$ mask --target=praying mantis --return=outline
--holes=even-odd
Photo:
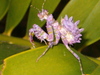
[[[29,33],[29,37],[30,41],[35,48],[33,41],[33,35],[35,35],[35,37],[39,39],[41,42],[44,41],[46,45],[47,43],[48,45],[48,46],[46,50],[38,57],[36,61],[39,61],[40,58],[46,54],[46,53],[49,49],[49,48],[53,47],[53,46],[58,44],[59,40],[61,39],[66,48],[70,51],[68,52],[71,52],[73,56],[77,59],[80,65],[80,70],[82,74],[83,75],[84,75],[82,66],[80,57],[72,50],[71,49],[69,46],[70,45],[72,45],[76,43],[80,43],[81,38],[82,34],[79,34],[85,29],[81,28],[80,30],[77,26],[79,24],[79,20],[75,22],[73,21],[73,17],[68,18],[68,17],[66,14],[64,18],[61,18],[61,23],[60,23],[54,19],[52,14],[49,14],[49,12],[47,10],[43,9],[44,3],[47,1],[45,0],[44,1],[44,2],[42,6],[42,10],[40,12],[39,8],[38,11],[39,13],[37,15],[41,21],[46,20],[46,25],[47,33],[40,27],[36,24],[35,23],[31,29],[30,27]]]

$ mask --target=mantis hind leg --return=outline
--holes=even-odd
[[[68,50],[78,61],[80,66],[80,70],[82,74],[83,75],[84,75],[83,70],[82,63],[80,57],[72,50],[71,49],[68,45],[66,38],[63,36],[61,36],[62,41]]]

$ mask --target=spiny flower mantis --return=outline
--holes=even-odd
[[[83,71],[80,57],[74,52],[73,52],[69,46],[69,45],[73,45],[75,43],[80,43],[81,38],[79,38],[83,35],[81,34],[80,33],[85,29],[81,28],[80,30],[77,26],[79,24],[79,20],[75,22],[73,21],[73,17],[68,18],[68,17],[66,14],[65,17],[61,19],[61,23],[59,23],[54,19],[52,14],[48,14],[49,12],[47,10],[43,9],[44,4],[46,0],[44,0],[44,2],[42,6],[42,10],[40,11],[38,8],[39,14],[38,12],[38,16],[41,21],[46,20],[46,25],[47,33],[40,27],[36,24],[33,25],[33,26],[29,31],[30,42],[32,43],[35,48],[33,41],[33,36],[34,34],[36,38],[37,37],[41,42],[44,41],[46,45],[48,41],[48,46],[46,50],[42,53],[43,54],[39,56],[36,61],[38,61],[41,57],[45,55],[45,54],[49,49],[50,48],[55,45],[57,45],[60,39],[60,37],[62,41],[65,46],[72,54],[78,61],[80,65],[80,68],[82,75],[84,75]]]

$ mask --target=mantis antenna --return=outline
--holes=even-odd
[[[46,0],[44,0],[43,4],[42,5],[42,10],[44,7],[44,3],[45,5]]]
[[[32,7],[38,11],[39,12],[41,11],[36,7],[32,5],[29,6]]]
[[[34,8],[39,12],[41,11],[36,7],[32,5],[29,6]],[[47,1],[45,0],[44,1],[42,5],[42,10],[43,10],[45,2]]]

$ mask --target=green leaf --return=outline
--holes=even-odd
[[[86,43],[83,45],[89,45],[95,42],[100,39],[100,35],[99,37],[100,33],[100,20],[99,22],[100,16],[99,18],[100,12],[100,8],[99,10],[100,4],[100,0],[99,0],[97,4],[96,4],[94,8],[91,12],[87,18],[85,22],[84,22],[82,27],[85,29],[84,34],[84,38],[86,39]],[[91,36],[91,37],[90,38],[90,36]]]
[[[0,0],[0,20],[4,17],[7,12],[7,11],[9,7],[10,0]]]
[[[27,10],[31,0],[11,0],[10,3],[9,11],[8,12],[6,26],[5,33],[3,34],[11,35],[12,30],[15,28],[22,19]]]
[[[60,45],[55,46],[52,48],[42,57],[40,59],[37,63],[36,60],[43,52],[46,48],[46,46],[44,47],[42,47],[31,50],[26,51],[15,55],[7,58],[7,59],[4,60],[4,65],[5,63],[2,74],[5,75],[81,75],[79,64],[76,58],[66,49],[64,45],[60,44]],[[97,66],[98,65],[84,56],[77,52],[73,49],[81,58],[83,67],[84,69],[84,73],[87,74],[91,73]]]
[[[33,23],[34,24],[38,24],[41,28],[45,23],[46,22],[41,22],[38,17],[37,15],[39,12],[33,7],[39,8],[37,9],[42,10],[42,5],[44,0],[32,0],[32,6],[34,6],[30,8],[29,17],[28,18],[27,31],[26,36],[27,34],[26,38],[28,36],[28,32],[30,28],[32,28]],[[47,0],[44,5],[44,9],[47,9],[49,13],[49,14],[53,13],[53,12],[57,6],[59,4],[60,0]]]
[[[5,60],[5,58],[10,56],[16,53],[18,53],[25,50],[30,48],[31,46],[32,48],[32,44],[28,41],[30,40],[21,39],[23,38],[12,37],[0,34],[0,69],[1,71],[3,64],[2,66],[3,60],[4,58]],[[36,47],[42,46],[45,45],[37,42],[34,42]],[[7,43],[1,43],[3,42],[9,42]],[[8,43],[9,43],[9,44],[8,45]],[[15,46],[15,44],[16,44],[16,45]],[[20,46],[19,47],[19,45],[20,45]]]
[[[62,16],[67,15],[70,17],[71,16],[73,16],[75,21],[78,20],[80,20],[79,28],[80,27],[84,28],[83,35],[83,37],[82,44],[78,45],[78,48],[83,48],[81,47],[87,46],[95,42],[100,39],[100,35],[99,37],[100,31],[100,20],[99,22],[100,18],[99,16],[100,14],[100,7],[99,9],[100,5],[100,0],[71,0],[66,6],[60,15],[58,19],[59,20],[60,20]]]
[[[9,42],[9,43],[23,46],[32,47],[32,45],[29,40],[27,40],[20,38],[16,37],[12,37],[0,34],[0,41],[5,42]],[[44,44],[39,42],[38,44],[38,42],[34,42],[35,46],[38,47],[45,45]]]
[[[91,75],[100,75],[100,66],[98,66]]]
[[[1,70],[3,65],[1,64],[3,64],[3,60],[8,57],[15,54],[26,50],[30,48],[27,46],[21,46],[13,44],[10,44],[6,42],[1,42],[0,40],[0,70]]]
[[[93,61],[99,65],[100,65],[100,60],[99,60],[96,58],[88,57],[89,59]]]

